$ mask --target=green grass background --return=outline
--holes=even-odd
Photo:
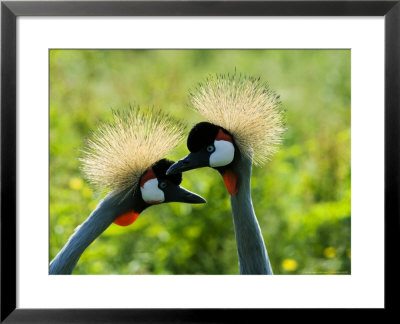
[[[57,254],[77,226],[82,223],[103,197],[85,181],[80,171],[78,159],[85,139],[100,121],[110,120],[112,108],[121,109],[135,103],[147,107],[159,107],[184,121],[190,127],[203,119],[188,108],[188,91],[210,74],[238,71],[248,75],[261,76],[279,95],[286,111],[287,129],[282,147],[266,166],[253,168],[252,193],[254,205],[275,274],[279,274],[350,273],[351,184],[350,153],[350,50],[50,50],[50,261]],[[85,251],[73,273],[78,274],[238,274],[238,262],[228,193],[219,174],[209,167],[184,173],[183,186],[203,196],[207,201],[206,205],[192,205],[173,203],[154,206],[144,211],[132,226],[122,227],[113,224]],[[188,153],[184,142],[167,157],[176,160]]]

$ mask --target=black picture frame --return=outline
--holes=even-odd
[[[18,16],[384,16],[385,22],[385,306],[384,311],[396,309],[396,299],[395,294],[399,281],[394,262],[398,257],[398,242],[400,223],[399,167],[400,147],[399,139],[400,117],[400,0],[390,1],[290,1],[54,1],[2,1],[1,6],[1,239],[1,322],[10,323],[83,323],[174,322],[178,323],[217,322],[237,322],[241,317],[266,319],[266,312],[276,311],[268,309],[134,309],[22,309],[16,308],[16,189],[16,145],[17,141],[16,116],[16,43],[17,39],[16,20]],[[373,266],[373,256],[371,256],[371,266]]]

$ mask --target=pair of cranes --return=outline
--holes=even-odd
[[[263,165],[278,148],[284,128],[279,99],[260,79],[235,74],[231,75],[217,75],[209,77],[191,93],[192,107],[208,121],[199,123],[192,128],[187,139],[187,146],[190,152],[186,157],[175,163],[164,158],[183,138],[184,127],[178,122],[162,112],[145,113],[139,110],[129,110],[125,112],[114,112],[114,119],[113,123],[103,125],[88,143],[83,160],[83,170],[88,180],[98,187],[110,191],[82,225],[77,228],[66,244],[50,264],[50,274],[71,274],[84,250],[113,222],[122,226],[127,226],[134,222],[143,210],[153,205],[170,202],[197,203],[206,203],[203,198],[180,187],[182,172],[203,167],[211,167],[218,171],[222,176],[230,197],[239,264],[239,274],[273,274],[272,269],[259,225],[254,211],[251,197],[250,182],[253,161],[256,165]]]

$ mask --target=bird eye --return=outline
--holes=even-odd
[[[207,146],[206,150],[211,153],[212,152],[214,152],[215,148],[213,145],[208,145],[210,146]]]
[[[162,180],[159,184],[159,188],[163,189],[167,187],[167,182],[163,181]]]

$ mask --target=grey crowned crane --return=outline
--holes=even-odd
[[[99,188],[110,191],[89,216],[75,231],[61,250],[51,262],[49,269],[49,274],[71,274],[80,257],[87,247],[113,223],[122,226],[131,225],[145,209],[153,205],[171,202],[179,202],[197,204],[206,202],[203,198],[181,187],[182,174],[166,175],[167,170],[174,162],[164,158],[183,138],[183,126],[167,115],[159,111],[146,112],[137,107],[125,111],[113,112],[113,122],[102,124],[87,143],[82,160],[83,165],[82,169],[89,181]]]
[[[199,123],[192,128],[188,136],[187,144],[190,154],[177,162],[168,169],[167,174],[173,174],[207,166],[216,169],[222,176],[230,196],[234,227],[239,263],[239,274],[273,274],[272,269],[259,224],[253,208],[250,183],[253,162],[260,166],[266,163],[281,143],[281,137],[284,130],[282,113],[278,96],[271,91],[268,86],[259,79],[236,74],[230,75],[221,75],[211,76],[191,93],[192,107],[208,121]]]

